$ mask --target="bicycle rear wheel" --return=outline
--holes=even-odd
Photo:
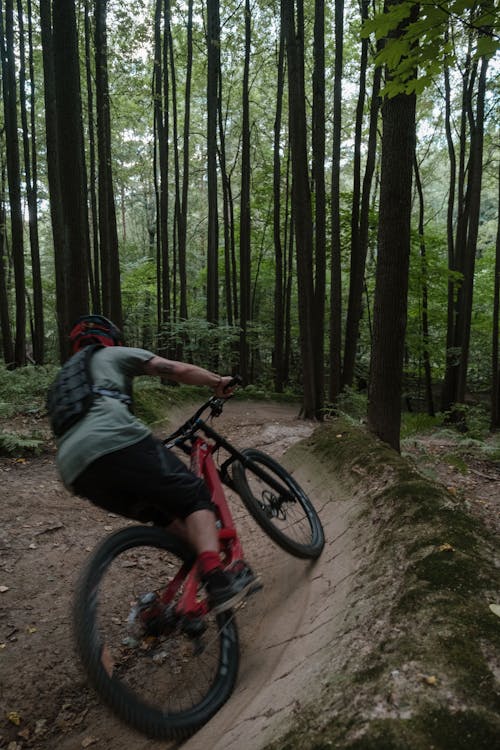
[[[137,730],[151,737],[177,740],[187,737],[209,720],[231,695],[237,676],[239,657],[237,628],[231,612],[215,616],[209,613],[195,623],[175,617],[172,605],[158,635],[132,639],[129,633],[131,608],[144,593],[162,591],[182,567],[184,578],[194,561],[193,554],[183,543],[160,528],[134,525],[108,536],[96,549],[82,573],[77,586],[74,608],[74,624],[78,650],[91,681],[102,699],[119,717]]]
[[[318,515],[307,495],[291,475],[276,461],[266,454],[256,449],[249,449],[241,451],[247,460],[245,466],[239,461],[233,462],[232,477],[235,489],[251,514],[264,531],[281,547],[296,557],[316,559],[320,555],[324,545],[324,532]],[[254,467],[258,471],[259,467],[280,487],[281,491],[259,476]]]

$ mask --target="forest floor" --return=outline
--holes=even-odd
[[[54,446],[40,456],[31,458],[0,458],[0,749],[79,750],[86,747],[95,750],[141,750],[166,747],[165,743],[155,743],[140,737],[109,715],[86,682],[74,652],[71,629],[71,602],[76,578],[86,556],[104,535],[124,525],[124,521],[70,495],[59,482],[54,467]],[[442,434],[413,437],[404,442],[403,452],[427,476],[444,484],[470,514],[481,519],[491,531],[500,532],[500,461],[492,460],[447,432]],[[257,447],[279,459],[290,445],[308,436],[314,428],[313,423],[298,419],[297,406],[235,401],[227,409],[219,425],[221,432],[239,447]],[[243,630],[242,682],[245,689],[257,690],[267,676],[258,652],[253,652],[251,643],[258,628],[268,629],[274,606],[281,606],[279,598],[289,596],[297,561],[284,563],[278,555],[274,561],[273,589],[274,605],[270,602],[267,586],[259,604],[250,604],[249,624]],[[262,537],[257,534],[242,539],[250,562],[262,554]],[[35,416],[9,420],[8,429],[31,430]],[[38,417],[38,430],[48,435],[47,424]],[[172,424],[180,423],[183,412],[172,416]],[[224,710],[231,717],[231,699]],[[189,747],[197,748],[196,741],[190,740]],[[275,583],[282,577],[287,585]]]

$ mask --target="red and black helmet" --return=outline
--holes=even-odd
[[[122,333],[114,323],[108,319],[100,315],[87,314],[82,316],[77,320],[70,333],[70,340],[73,352],[74,353],[87,346],[93,344],[100,344],[106,346],[119,346],[123,344],[123,340]]]

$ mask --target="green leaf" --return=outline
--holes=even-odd
[[[482,36],[478,39],[477,46],[476,56],[481,57],[492,58],[496,53],[500,47],[498,40],[490,37]]]

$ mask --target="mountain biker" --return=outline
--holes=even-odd
[[[89,361],[91,380],[96,393],[89,410],[57,439],[57,468],[64,483],[74,494],[85,497],[101,508],[128,518],[163,526],[189,543],[195,549],[200,576],[206,588],[210,608],[216,613],[228,610],[250,592],[257,578],[242,560],[231,569],[224,569],[221,562],[215,514],[209,491],[203,480],[190,471],[178,457],[152,436],[150,429],[133,415],[129,408],[133,377],[141,375],[162,376],[180,383],[212,388],[217,397],[224,398],[232,394],[231,376],[221,376],[189,363],[169,360],[143,349],[124,346],[121,332],[111,321],[101,315],[82,315],[71,330],[70,339],[74,356],[86,347],[95,345]]]

